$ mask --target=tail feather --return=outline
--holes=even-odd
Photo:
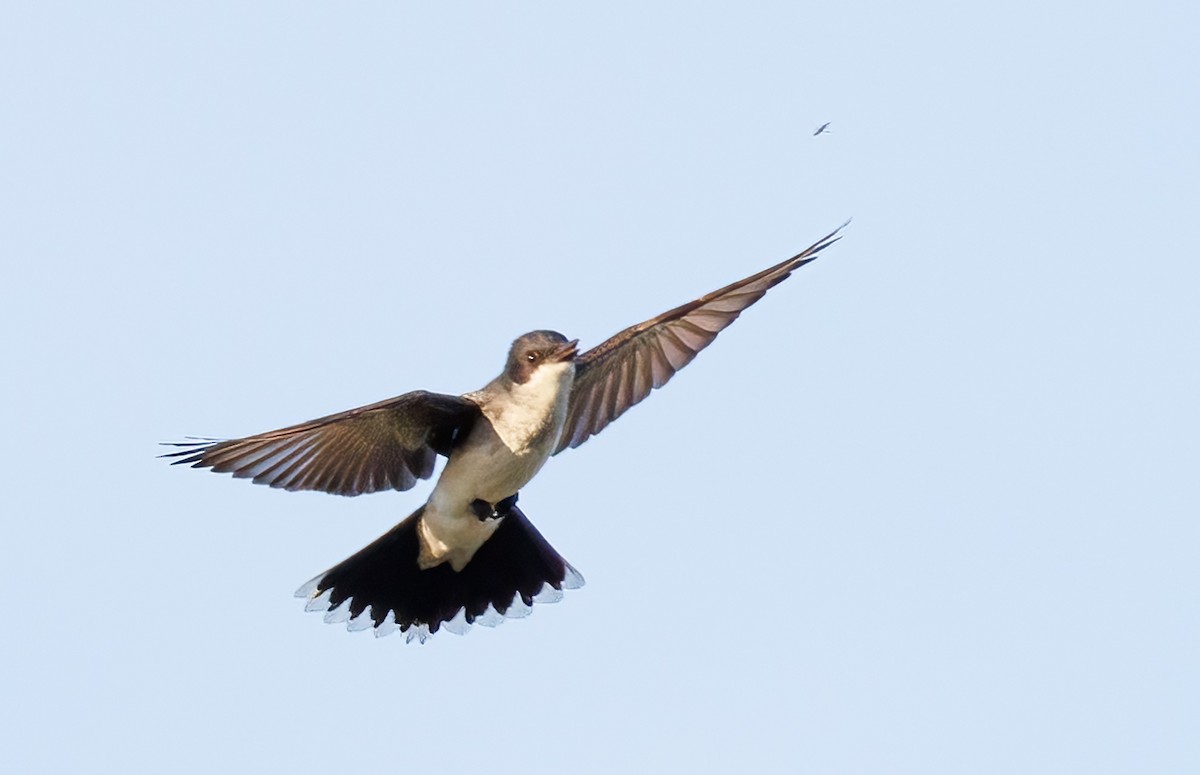
[[[308,599],[306,611],[326,611],[326,622],[346,622],[350,630],[374,628],[378,637],[398,630],[407,634],[407,639],[423,641],[442,628],[462,635],[474,623],[493,627],[508,618],[527,617],[533,604],[560,600],[564,589],[579,588],[585,581],[553,548],[515,505],[462,571],[454,571],[447,562],[423,571],[418,565],[419,544],[416,527],[424,508],[418,510],[367,547],[304,585],[295,595]]]

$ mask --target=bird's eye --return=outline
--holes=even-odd
[[[535,352],[531,352],[526,355],[526,360],[530,362],[535,362],[537,359],[537,355]]]

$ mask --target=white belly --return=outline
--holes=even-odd
[[[501,519],[480,520],[474,513],[448,512],[438,511],[429,504],[418,522],[417,529],[420,546],[418,564],[421,569],[428,569],[448,561],[455,571],[461,571],[479,549],[491,536],[500,525]]]
[[[438,481],[418,525],[421,549],[418,563],[423,570],[448,561],[456,572],[462,569],[499,526],[501,519],[480,520],[470,505],[477,499],[493,504],[516,493],[536,475],[555,448],[564,423],[574,370],[573,362],[556,366],[543,366],[528,383],[513,386],[512,399],[499,414],[484,407],[484,415],[475,425],[465,443],[452,455]]]

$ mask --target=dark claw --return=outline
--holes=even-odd
[[[485,521],[491,518],[500,518],[508,515],[508,514],[518,501],[518,494],[514,494],[503,499],[493,506],[482,499],[476,499],[472,501],[469,507],[474,515],[481,521]]]

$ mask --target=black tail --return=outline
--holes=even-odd
[[[348,621],[349,630],[374,628],[376,636],[405,631],[408,640],[424,640],[442,628],[463,635],[473,623],[494,627],[508,618],[527,617],[534,602],[556,602],[562,598],[562,590],[581,587],[585,581],[553,548],[514,505],[493,534],[461,571],[454,571],[448,562],[423,571],[418,565],[419,546],[416,528],[423,507],[371,544],[302,587],[295,596],[309,599],[306,611],[326,611],[326,622]]]

